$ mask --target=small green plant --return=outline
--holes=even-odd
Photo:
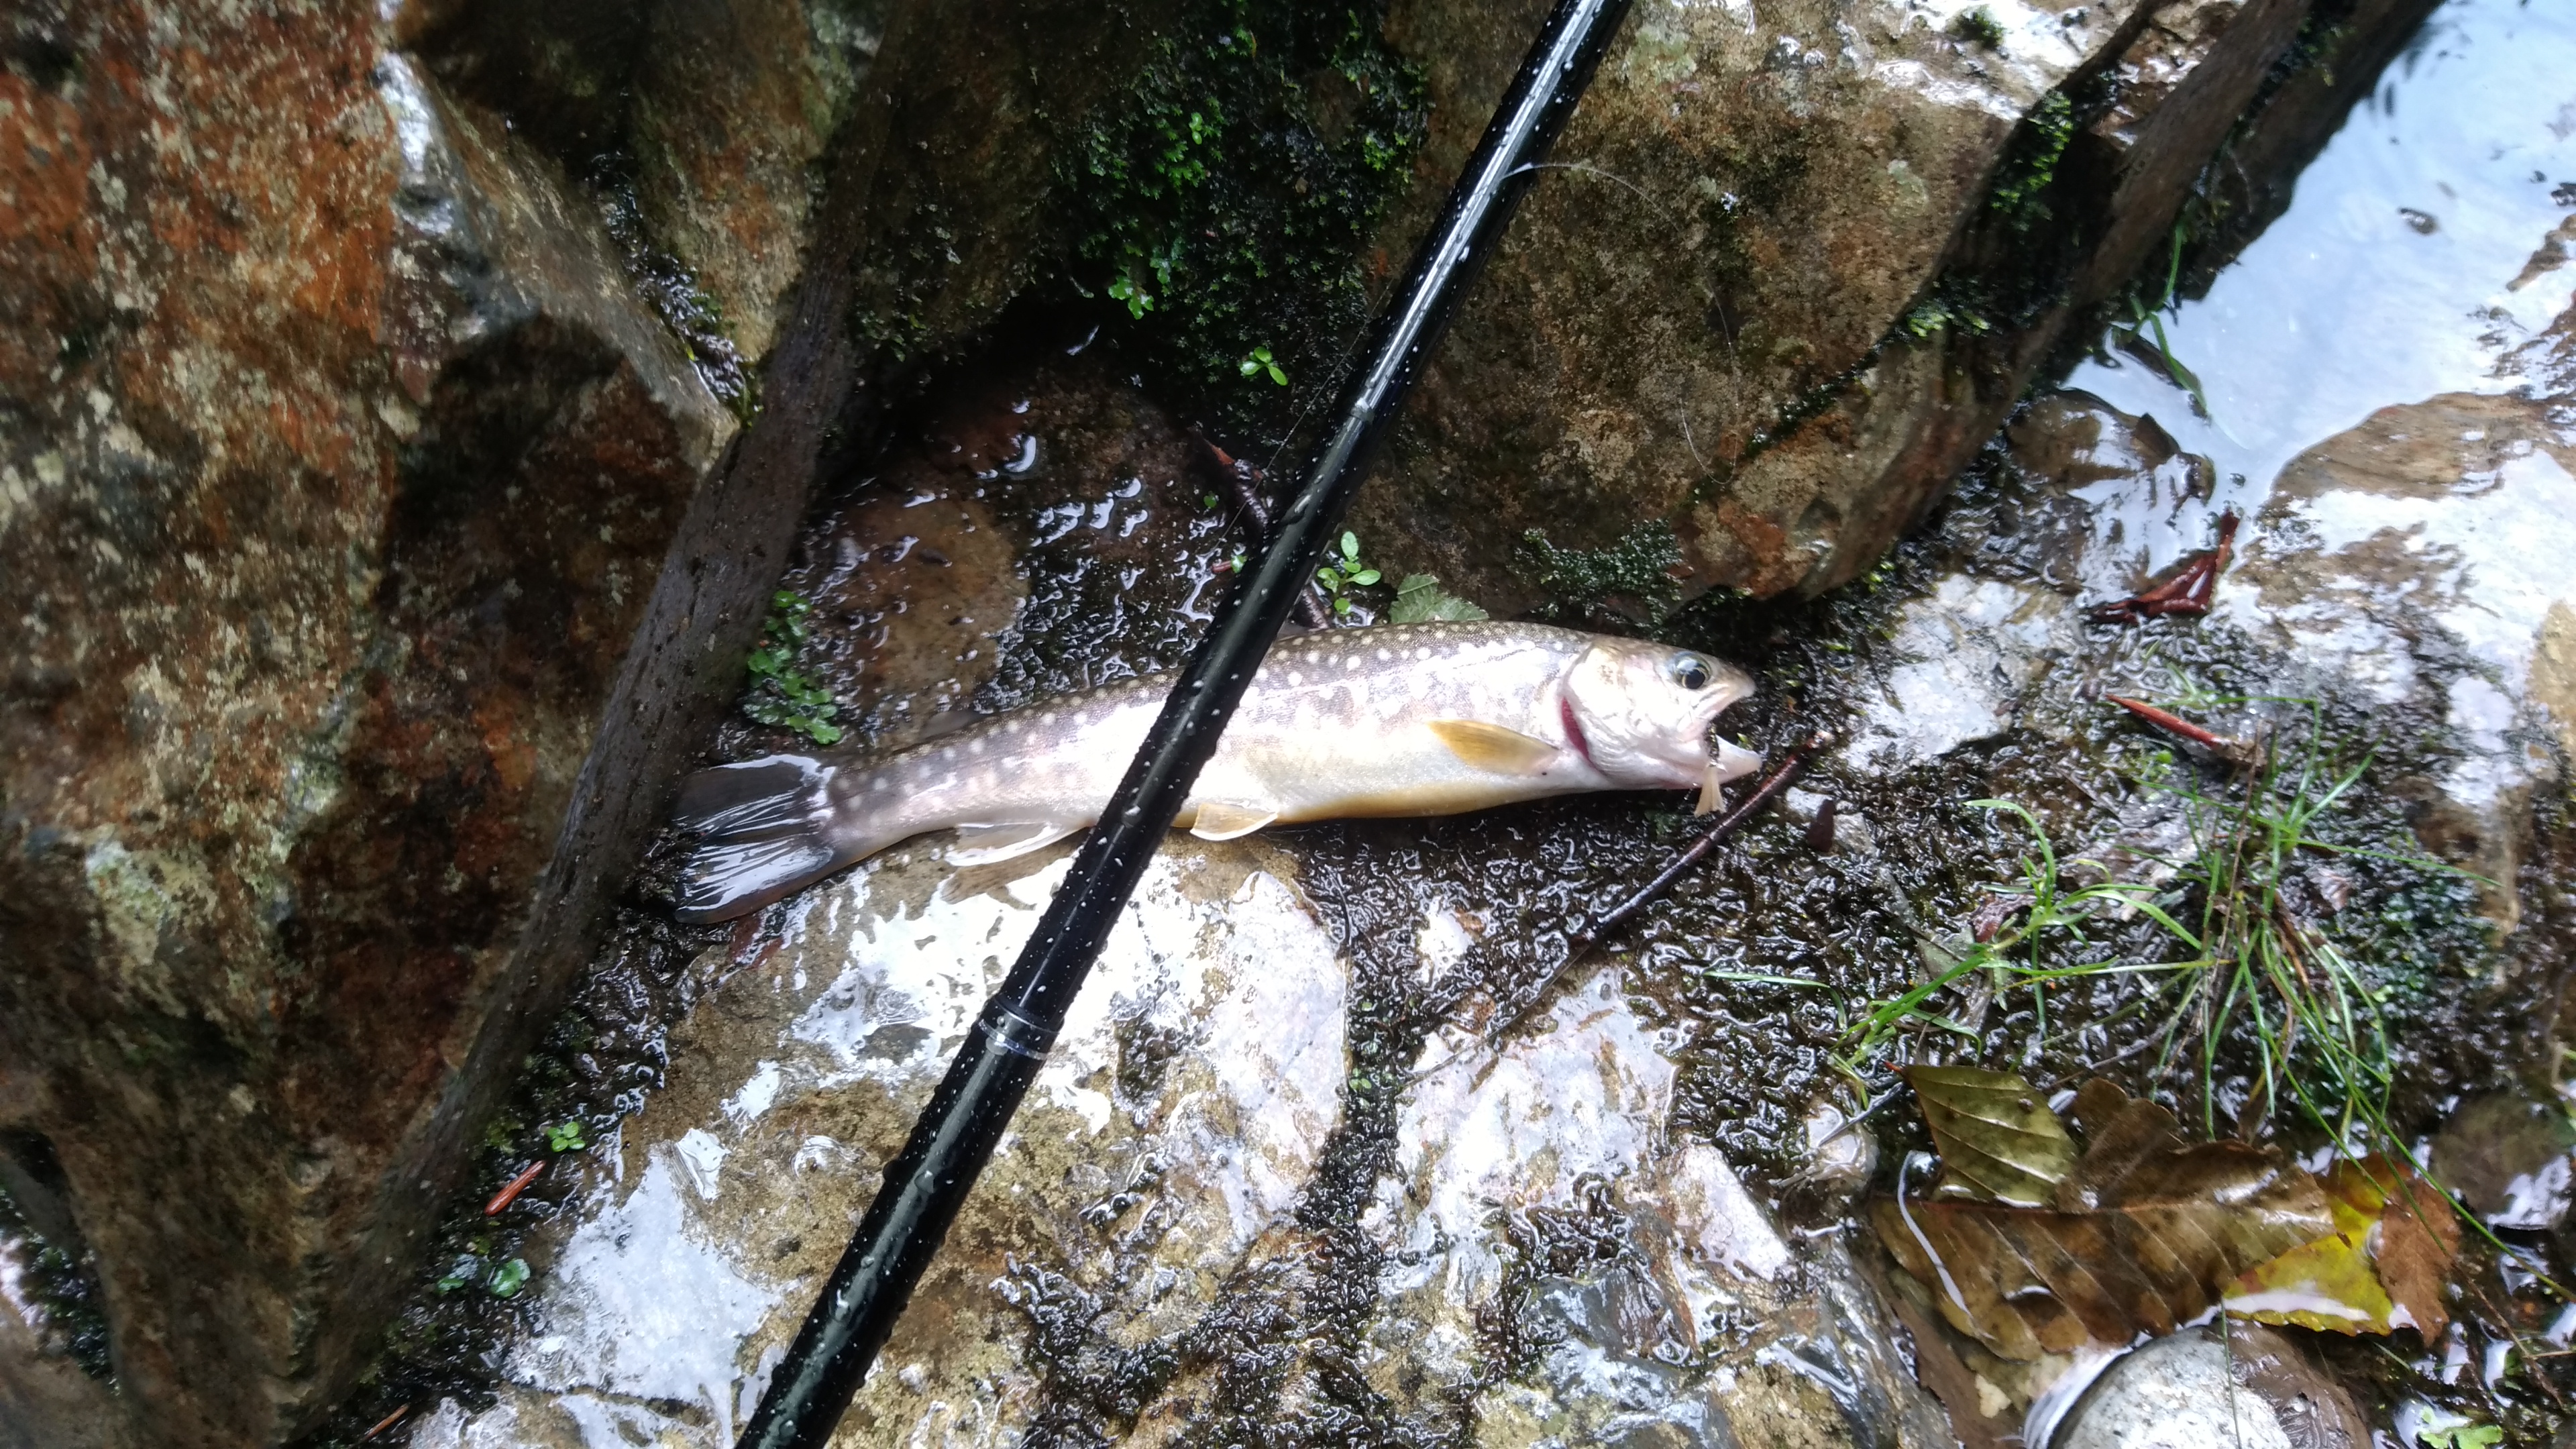
[[[2043,196],[2055,178],[2055,169],[2063,157],[2077,127],[2073,104],[2063,92],[2052,91],[2034,106],[2014,138],[1999,168],[2000,176],[1989,195],[1989,209],[2002,214],[2015,232],[2026,232],[2051,214]]]
[[[1354,533],[1346,531],[1339,540],[1339,556],[1317,570],[1316,577],[1330,599],[1333,612],[1338,616],[1348,615],[1354,604],[1350,589],[1375,585],[1381,581],[1382,572],[1362,562],[1358,541]]]
[[[518,1293],[527,1283],[531,1271],[524,1260],[514,1257],[504,1262],[494,1269],[487,1281],[488,1288],[496,1297],[509,1298]]]
[[[1139,283],[1132,273],[1122,272],[1114,277],[1106,289],[1110,297],[1126,304],[1132,318],[1141,318],[1153,309],[1154,301],[1152,293]]]
[[[1934,999],[1983,978],[1999,995],[2017,988],[2032,992],[2039,1036],[2047,1034],[2046,987],[2068,978],[2117,972],[2177,969],[2174,965],[2131,966],[2120,963],[2049,965],[2050,953],[2087,945],[2086,927],[2107,912],[2141,911],[2188,941],[2189,936],[2158,901],[2155,886],[2107,880],[2070,889],[2063,872],[2080,867],[2109,876],[2099,862],[2083,859],[2061,863],[2043,827],[2026,807],[2008,800],[1980,799],[1971,805],[2017,816],[2032,832],[2035,852],[2023,858],[2020,888],[2004,893],[2002,918],[1989,939],[1923,944],[1924,955],[1936,967],[1930,976],[1894,998],[1872,1001],[1845,1034],[1846,1066],[1853,1072],[1909,1031],[1929,1027],[1982,1043],[1982,1031],[1934,1008]]]
[[[2212,1064],[2239,1021],[2251,1027],[2256,1044],[2255,1083],[2264,1117],[2288,1100],[2346,1151],[2363,1152],[2362,1135],[2394,1143],[2385,1115],[2393,1070],[2383,1008],[2388,992],[2371,981],[2331,936],[2294,919],[2285,888],[2299,871],[2302,853],[2400,858],[2438,873],[2457,873],[2437,862],[2345,847],[2317,838],[2317,825],[2358,785],[2368,761],[2338,770],[2325,758],[2314,701],[2298,700],[2310,714],[2307,743],[2286,755],[2267,741],[2259,763],[2242,784],[2217,795],[2202,790],[2195,774],[2166,760],[2170,789],[2184,800],[2194,851],[2177,876],[2203,903],[2198,932],[2169,928],[2197,953],[2168,1021],[2163,1057],[2169,1066],[2188,1025],[2200,1041],[2203,1130],[2217,1130]]]
[[[1962,298],[1943,291],[1937,291],[1909,310],[1902,324],[1915,339],[1926,339],[1941,331],[1981,335],[1993,330],[1994,323],[1985,313]]]
[[[1324,358],[1367,317],[1371,301],[1360,261],[1386,207],[1404,194],[1429,118],[1425,77],[1383,34],[1380,11],[1366,7],[1316,10],[1238,0],[1183,0],[1158,16],[1154,32],[1120,68],[1129,79],[1098,98],[1056,150],[1066,285],[1102,306],[1126,353],[1230,430],[1248,436],[1284,433],[1303,359]],[[1247,353],[1256,340],[1271,354]]]
[[[794,731],[818,745],[833,745],[843,738],[842,728],[830,723],[838,708],[830,692],[793,667],[797,654],[810,634],[805,620],[811,609],[811,603],[784,589],[773,595],[771,612],[764,624],[761,643],[747,659],[752,686],[742,705],[745,714],[760,723]]]
[[[454,1292],[474,1282],[481,1274],[482,1266],[480,1260],[471,1253],[457,1255],[446,1272],[436,1283],[436,1290],[442,1295]]]
[[[1405,576],[1397,587],[1397,594],[1388,616],[1390,622],[1400,624],[1439,621],[1475,621],[1489,618],[1488,612],[1469,601],[1441,589],[1437,575],[1415,574]]]
[[[1845,1066],[1853,1071],[1908,1032],[1929,1027],[1983,1041],[1976,1029],[1935,1009],[1944,994],[1984,979],[1998,996],[2019,989],[2031,992],[2040,1049],[2048,1032],[2047,987],[2077,977],[2147,973],[2165,978],[2159,1075],[2197,1057],[2203,1131],[2218,1132],[2218,1066],[2234,1048],[2248,1049],[2249,1100],[2237,1126],[2258,1123],[2291,1106],[2349,1156],[2405,1149],[2386,1118],[2394,1064],[2384,1009],[2391,993],[2326,931],[2301,919],[2290,902],[2307,860],[2320,856],[2377,859],[2459,879],[2466,873],[2416,854],[2368,849],[2321,838],[2322,825],[2358,786],[2368,763],[2336,768],[2328,758],[2316,701],[2194,698],[2200,706],[2265,703],[2305,709],[2307,740],[2286,752],[2267,739],[2255,767],[2215,794],[2168,753],[2156,756],[2154,786],[2180,798],[2193,848],[2164,887],[2112,880],[2098,861],[2061,862],[2034,814],[2009,800],[1972,802],[2017,816],[2032,832],[2034,847],[1988,941],[1925,945],[1935,971],[1896,997],[1870,1002],[1846,1034]],[[2088,942],[2087,925],[2141,913],[2182,949],[2176,960],[2074,960]],[[2080,866],[2104,880],[2069,889],[2063,872]]]
[[[1239,364],[1239,371],[1242,376],[1249,378],[1266,373],[1275,384],[1286,387],[1288,380],[1286,373],[1274,359],[1269,346],[1256,346]]]
[[[2503,1442],[2505,1433],[2503,1426],[2491,1424],[2461,1424],[2446,1428],[2418,1428],[2415,1437],[2417,1443],[2427,1449],[2495,1449]]]
[[[2179,265],[2188,225],[2178,221],[2170,237],[2168,268],[2161,294],[2150,304],[2133,287],[2128,298],[2131,319],[2125,324],[2113,324],[2113,331],[2133,348],[2144,352],[2149,346],[2145,333],[2153,332],[2152,350],[2174,383],[2191,395],[2197,414],[2207,419],[2212,414],[2200,379],[2174,355],[2161,321],[2161,314],[2178,306],[2176,295],[2179,279]]]
[[[1669,523],[1654,519],[1634,527],[1607,548],[1592,550],[1559,548],[1541,530],[1529,529],[1514,552],[1513,569],[1529,584],[1550,596],[1555,612],[1578,618],[1613,598],[1628,601],[1651,623],[1661,623],[1680,601],[1680,586],[1674,571],[1685,561],[1677,536]]]
[[[549,1149],[556,1154],[560,1154],[585,1150],[588,1144],[583,1123],[576,1118],[553,1125],[546,1130]]]
[[[2007,32],[1988,6],[1979,5],[1959,15],[1953,22],[1952,31],[1960,38],[1989,51],[2001,49]]]

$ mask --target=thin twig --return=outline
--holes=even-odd
[[[2217,547],[2193,555],[2181,570],[2160,585],[2092,609],[2087,616],[2092,622],[2140,624],[2150,617],[2169,615],[2205,616],[2211,606],[2216,582],[2231,560],[2233,538],[2240,521],[2231,508],[2220,517]]]
[[[2228,764],[2241,768],[2250,767],[2257,755],[2257,747],[2244,741],[2224,736],[2143,701],[2120,695],[2106,695],[2106,699],[2162,730],[2207,750],[2211,755]]]
[[[1829,741],[1829,735],[1819,731],[1800,743],[1745,798],[1672,859],[1654,878],[1624,901],[1570,935],[1564,959],[1526,995],[1526,1004],[1486,1035],[1489,1043],[1499,1043],[1524,1021],[1559,978],[1608,935],[1652,905],[1730,836],[1734,835],[1805,773]]]
[[[548,1164],[548,1159],[540,1158],[527,1166],[494,1195],[485,1205],[484,1216],[494,1216],[507,1209],[544,1170]]]
[[[1211,456],[1227,479],[1238,503],[1250,518],[1258,534],[1267,537],[1271,524],[1269,508],[1260,488],[1261,471],[1248,460],[1236,459],[1203,434],[1193,430],[1192,435]],[[1304,582],[1297,599],[1298,622],[1311,630],[1331,627],[1333,620],[1314,581],[1310,578]]]

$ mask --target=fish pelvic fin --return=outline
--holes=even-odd
[[[1427,722],[1427,728],[1461,761],[1477,769],[1505,775],[1534,775],[1544,772],[1562,753],[1558,746],[1504,727],[1474,720],[1438,719]]]
[[[1280,813],[1276,808],[1251,806],[1227,802],[1205,802],[1199,805],[1190,832],[1195,837],[1212,842],[1231,840],[1253,833],[1275,821]]]
[[[781,755],[698,772],[683,782],[674,824],[704,837],[680,869],[677,917],[691,924],[725,921],[765,906],[856,858],[842,850],[833,839],[834,808],[829,787],[837,768],[809,757]]]
[[[1042,821],[966,825],[958,828],[956,844],[946,853],[950,865],[963,867],[993,864],[1035,852],[1083,828],[1081,824]]]

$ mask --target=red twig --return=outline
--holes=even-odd
[[[2201,726],[2194,724],[2158,707],[2128,697],[2113,695],[2107,697],[2109,701],[2128,710],[2150,723],[2170,733],[2210,748],[2220,748],[2234,743]]]
[[[362,1443],[373,1439],[403,1418],[408,1412],[410,1405],[405,1403],[383,1418],[361,1436]]]
[[[1256,534],[1266,536],[1270,527],[1270,513],[1261,488],[1262,471],[1249,461],[1236,459],[1203,434],[1193,430],[1192,435],[1227,477],[1238,502],[1252,521]],[[1300,591],[1296,605],[1299,622],[1311,630],[1331,627],[1333,619],[1313,581],[1309,580]]]
[[[497,1192],[486,1204],[483,1214],[488,1217],[497,1215],[509,1207],[542,1172],[548,1164],[547,1159],[538,1159],[524,1169]]]
[[[2176,575],[2145,591],[2092,609],[2087,616],[2095,623],[2143,623],[2147,618],[2168,615],[2204,616],[2210,608],[2217,579],[2224,572],[2232,556],[2232,542],[2240,520],[2231,509],[2220,517],[2217,547],[2194,555]]]
[[[2256,748],[2244,741],[2221,735],[2151,704],[2124,696],[2110,695],[2106,699],[2170,734],[2204,748],[2221,760],[2240,767],[2251,767],[2258,755]]]

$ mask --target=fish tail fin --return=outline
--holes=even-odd
[[[704,836],[680,870],[677,917],[694,924],[728,920],[764,906],[867,853],[841,840],[831,784],[839,768],[808,757],[781,755],[700,771],[683,782],[674,824]]]

